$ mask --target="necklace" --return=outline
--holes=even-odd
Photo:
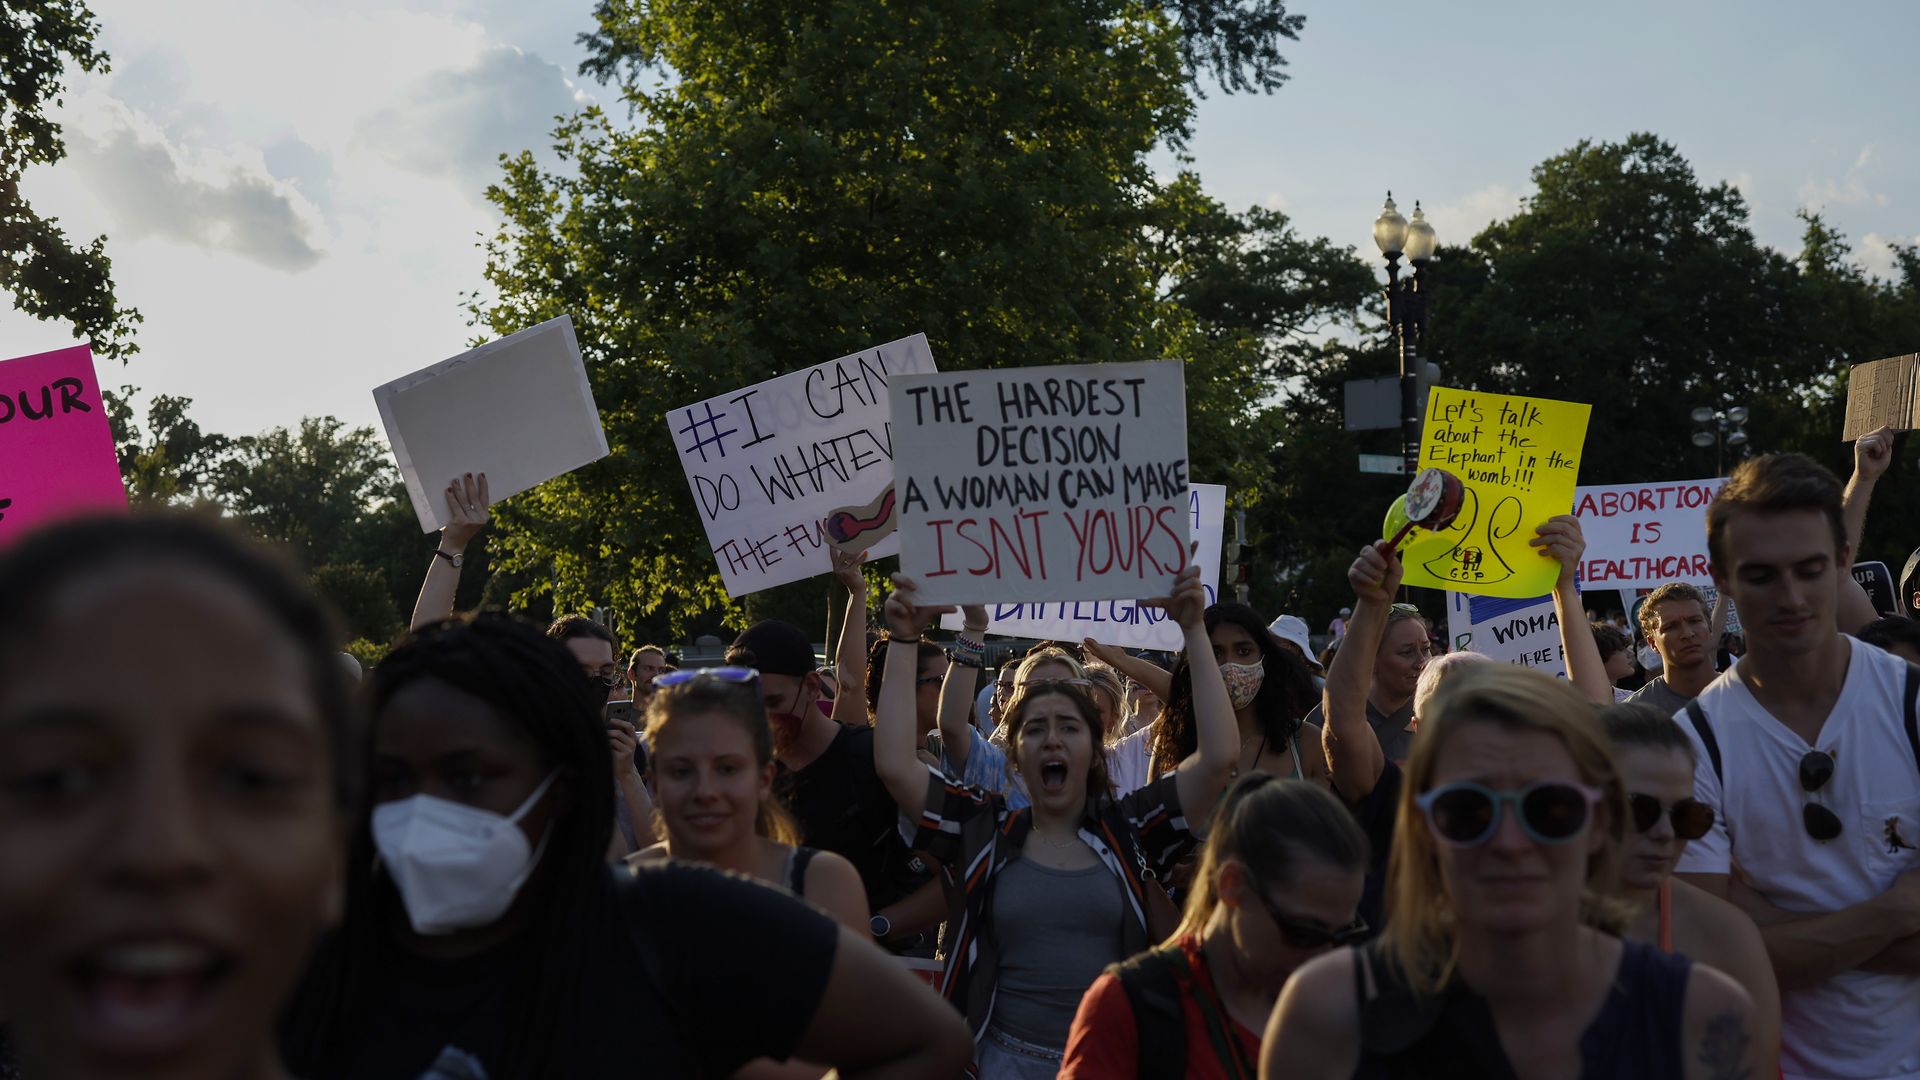
[[[1080,843],[1077,831],[1069,836],[1065,842],[1057,842],[1048,837],[1036,824],[1030,831],[1032,836],[1037,837],[1044,845],[1056,849],[1066,849],[1071,848]]]

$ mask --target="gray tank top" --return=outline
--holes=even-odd
[[[1099,862],[1085,870],[1060,871],[1020,858],[1010,863],[993,881],[992,926],[999,945],[1000,967],[992,1025],[1018,1040],[1064,1051],[1074,1014],[1085,991],[1107,966],[1122,959],[1124,903],[1120,882]]]

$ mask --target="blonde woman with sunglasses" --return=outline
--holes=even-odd
[[[1510,665],[1482,664],[1459,671],[1439,690],[1408,763],[1388,877],[1387,927],[1379,942],[1318,958],[1290,979],[1269,1024],[1260,1075],[1271,1078],[1624,1077],[1689,1080],[1753,1075],[1759,1056],[1752,998],[1732,979],[1709,967],[1618,936],[1624,914],[1609,894],[1628,825],[1627,800],[1604,729],[1589,703],[1565,681]]]

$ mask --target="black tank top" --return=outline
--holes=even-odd
[[[1405,984],[1396,968],[1381,957],[1373,943],[1354,950],[1361,1025],[1362,1056],[1355,1080],[1514,1080],[1515,1073],[1503,1050],[1488,1003],[1457,980],[1437,997],[1420,999]],[[1581,1039],[1582,1078],[1634,1077],[1638,1080],[1682,1080],[1685,1074],[1682,1040],[1685,992],[1691,961],[1684,956],[1663,954],[1652,946],[1625,940],[1613,989]]]

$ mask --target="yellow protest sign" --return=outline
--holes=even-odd
[[[1424,535],[1401,549],[1406,566],[1405,584],[1499,597],[1530,598],[1551,592],[1560,565],[1528,544],[1538,527],[1553,516],[1571,513],[1581,453],[1592,407],[1586,404],[1435,386],[1431,389],[1418,466],[1444,469],[1461,479],[1465,490],[1458,517],[1449,528]]]

